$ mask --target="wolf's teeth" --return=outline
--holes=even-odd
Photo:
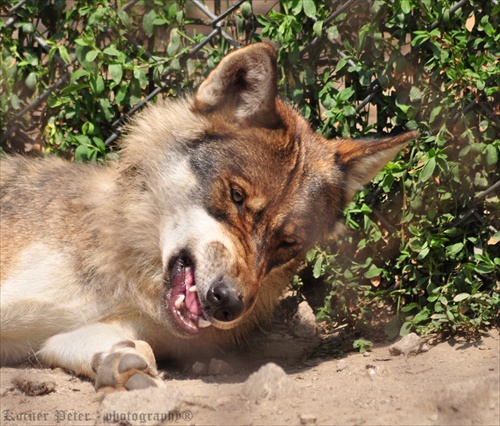
[[[189,292],[193,292],[191,293],[197,292],[197,287],[198,286],[194,285],[189,288]]]
[[[175,304],[175,306],[179,311],[184,305],[185,295],[180,295],[176,300],[174,304]]]
[[[210,322],[200,317],[198,323],[198,327],[201,328],[205,328],[211,326],[209,325],[213,325]]]

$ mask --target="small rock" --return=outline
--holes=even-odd
[[[387,375],[388,374],[388,370],[387,368],[383,366],[378,366],[369,364],[365,366],[365,367],[367,371],[368,375],[372,380],[376,378],[382,378],[382,377]]]
[[[402,355],[407,356],[411,354],[416,354],[430,350],[425,343],[429,340],[429,336],[423,338],[419,337],[416,333],[411,333],[401,338],[399,341],[398,341],[389,347],[389,353],[393,356],[397,356]]]
[[[208,374],[211,375],[215,375],[234,374],[234,369],[226,362],[225,361],[214,358],[212,358],[209,365],[208,370]]]
[[[152,387],[146,389],[124,392],[116,392],[106,395],[100,405],[96,421],[96,425],[125,424],[133,426],[154,425],[176,423],[179,419],[181,408],[183,405],[183,397],[179,391],[167,387],[163,388],[156,388]]]
[[[13,381],[14,386],[25,394],[29,396],[40,396],[55,392],[56,384],[52,381],[35,380],[22,377],[20,378],[15,378]]]
[[[192,367],[192,370],[194,374],[199,375],[206,375],[207,373],[207,367],[205,363],[199,362],[195,362]]]
[[[299,417],[301,424],[307,425],[308,424],[316,424],[317,420],[317,417],[311,414],[300,414]]]
[[[256,372],[250,375],[246,382],[244,383],[242,393],[249,401],[256,403],[267,400],[271,400],[289,395],[294,391],[294,384],[281,367],[273,363],[268,363],[262,367]]]
[[[348,368],[348,365],[346,361],[342,359],[343,360],[339,360],[336,365],[336,372],[339,372],[344,370]]]
[[[216,400],[216,405],[220,407],[227,406],[228,406],[233,402],[233,398],[232,398],[229,396],[222,396]]]
[[[291,321],[290,326],[294,335],[298,337],[306,338],[310,338],[314,337],[317,333],[317,328],[316,319],[312,309],[306,301],[299,303],[298,309]]]

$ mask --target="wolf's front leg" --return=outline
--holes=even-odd
[[[86,376],[95,380],[96,390],[105,388],[117,390],[133,390],[160,385],[161,381],[158,377],[154,355],[152,350],[148,343],[137,339],[137,332],[129,325],[125,323],[97,323],[82,327],[73,331],[56,335],[48,339],[37,354],[38,358],[46,365],[68,369],[77,374]]]

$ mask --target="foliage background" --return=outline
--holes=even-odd
[[[345,212],[346,229],[341,237],[309,252],[306,267],[294,281],[294,288],[317,307],[318,318],[362,328],[382,305],[393,307],[384,331],[390,337],[410,332],[461,331],[472,332],[499,321],[500,299],[500,170],[498,158],[500,147],[500,5],[494,1],[368,0],[325,1],[283,0],[276,4],[262,1],[128,1],[46,1],[6,0],[1,5],[0,38],[2,46],[0,68],[0,143],[3,150],[28,155],[60,155],[78,161],[104,161],[117,156],[115,144],[124,120],[150,101],[191,91],[231,48],[261,40],[271,41],[277,48],[281,75],[280,94],[301,111],[318,131],[328,137],[358,137],[419,128],[423,136],[378,174],[373,183],[360,192]]]

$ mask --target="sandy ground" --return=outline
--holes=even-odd
[[[194,374],[191,361],[184,367],[170,365],[162,368],[165,373],[164,387],[132,392],[116,392],[105,396],[96,394],[91,383],[73,376],[59,369],[53,370],[37,368],[1,368],[1,425],[104,425],[108,424],[133,425],[175,424],[202,425],[284,425],[307,424],[340,425],[459,425],[500,425],[499,380],[500,373],[499,330],[493,329],[470,341],[458,339],[430,345],[428,351],[410,356],[390,356],[388,344],[377,344],[369,354],[350,353],[339,358],[324,350],[317,350],[318,340],[295,338],[283,331],[268,333],[257,341],[245,354],[229,354],[221,364],[214,361],[196,365]],[[248,376],[264,365],[268,365],[259,375]],[[269,366],[269,361],[282,366],[286,375],[280,367]]]

